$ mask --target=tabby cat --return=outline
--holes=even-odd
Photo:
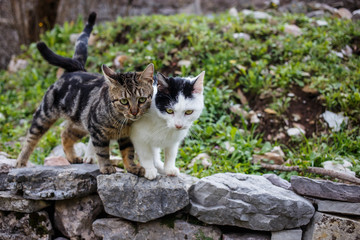
[[[166,77],[161,74],[157,74],[157,85],[154,83],[154,96],[149,111],[139,120],[132,125],[130,131],[130,137],[135,147],[141,166],[145,168],[145,177],[151,180],[155,178],[158,171],[163,174],[175,176],[179,174],[179,169],[175,167],[175,162],[179,145],[188,133],[192,124],[200,115],[204,106],[203,91],[203,84],[205,72],[201,72],[196,78]],[[160,149],[164,149],[164,164],[160,158]]]
[[[86,72],[85,67],[88,39],[96,19],[96,13],[91,13],[84,29],[76,42],[74,55],[72,59],[63,57],[55,54],[42,42],[38,43],[37,47],[43,57],[51,64],[65,69],[64,73],[54,84],[49,87],[33,117],[32,123],[22,150],[17,160],[17,167],[25,166],[31,153],[42,136],[58,118],[63,117],[67,120],[66,126],[61,135],[64,151],[70,163],[79,163],[83,160],[75,154],[74,143],[89,134],[99,165],[101,173],[111,174],[116,171],[109,161],[109,139],[117,139],[121,152],[124,157],[124,165],[128,171],[137,174],[143,174],[143,168],[133,162],[134,149],[129,137],[129,126],[143,115],[150,107],[153,91],[153,82],[154,68],[153,64],[149,64],[143,72],[116,73],[106,66],[102,65],[103,75]]]

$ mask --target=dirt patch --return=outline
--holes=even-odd
[[[309,138],[314,135],[321,135],[325,130],[325,126],[321,117],[319,116],[326,110],[322,102],[319,98],[319,94],[315,92],[304,92],[300,86],[292,86],[287,95],[290,100],[285,111],[280,115],[267,112],[266,109],[269,108],[273,100],[273,97],[262,98],[258,96],[251,98],[251,96],[247,96],[249,100],[249,105],[260,117],[260,122],[255,131],[258,134],[262,134],[264,139],[268,141],[274,142],[276,141],[287,145],[290,139],[286,131],[290,128],[302,128],[305,132],[305,136]]]

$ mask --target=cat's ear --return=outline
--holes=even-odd
[[[112,83],[116,83],[118,82],[111,77],[117,74],[111,69],[104,64],[102,66],[102,71],[105,78],[107,80]]]
[[[152,86],[154,79],[153,80],[154,73],[154,66],[151,62],[145,69],[142,73],[140,77],[140,79],[145,80],[143,81],[148,81]]]
[[[159,73],[157,73],[157,86],[160,92],[161,91],[166,91],[167,87],[168,89],[168,84],[166,79],[167,79],[163,74]]]
[[[196,77],[194,81],[196,81],[193,84],[193,93],[196,93],[201,94],[203,91],[203,85],[205,73],[205,71],[202,72]]]

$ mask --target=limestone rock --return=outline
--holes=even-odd
[[[299,227],[298,229],[284,230],[282,231],[272,232],[271,240],[285,240],[289,239],[294,240],[302,240],[302,231]]]
[[[28,64],[28,61],[23,59],[17,59],[16,56],[13,55],[8,65],[8,71],[14,73],[18,72],[18,71],[26,68]]]
[[[352,15],[353,13],[352,19],[353,21],[357,21],[360,20],[360,9],[353,11],[353,12]]]
[[[96,220],[93,224],[93,228],[96,235],[104,240],[125,240],[132,239],[136,240],[153,239],[159,240],[178,239],[187,239],[191,240],[202,239],[221,239],[221,231],[217,227],[209,226],[201,226],[189,223],[183,220],[174,220],[170,221],[162,219],[138,224],[137,229],[131,222],[117,218],[104,218]]]
[[[360,202],[360,185],[354,185],[339,183],[334,182],[325,180],[317,180],[303,177],[295,176],[291,176],[291,184],[294,191],[299,194],[312,197],[316,197],[324,199],[343,201],[354,202]]]
[[[41,200],[61,200],[85,196],[90,194],[96,192],[96,176],[100,174],[100,172],[97,165],[87,164],[73,164],[66,166],[38,166],[31,168],[25,168],[11,169],[8,175],[8,180],[10,185],[10,189],[14,192],[22,193],[23,197],[27,199]]]
[[[343,116],[343,113],[335,113],[326,110],[322,115],[321,115],[328,124],[331,129],[336,132],[340,131],[341,127],[341,126],[343,123],[347,124],[349,118]]]
[[[333,239],[357,239],[360,235],[360,221],[351,219],[318,212],[316,212],[312,220],[305,230],[303,238],[305,240],[312,240]]]
[[[84,156],[85,153],[87,149],[87,145],[81,142],[79,142],[75,144],[74,147],[76,155],[81,157]],[[64,153],[63,147],[62,145],[58,145],[51,151],[48,157],[52,157],[54,156],[58,157],[62,157],[66,158],[65,151]]]
[[[331,213],[347,215],[353,215],[360,216],[360,204],[359,202],[355,203],[345,202],[335,201],[325,200],[315,199],[311,199],[317,206],[317,211],[327,213]]]
[[[265,12],[259,11],[254,11],[246,9],[245,9],[241,11],[244,15],[245,16],[251,16],[255,18],[256,19],[271,19],[271,16]]]
[[[285,25],[284,32],[291,35],[296,36],[296,37],[302,35],[303,33],[302,31],[298,26],[294,25]]]
[[[180,239],[187,239],[191,240],[204,239],[221,239],[221,231],[217,227],[209,226],[201,226],[189,223],[183,220],[175,220],[173,223],[173,228],[164,223],[160,220],[155,220],[157,221],[153,221],[146,223],[140,224],[138,227],[138,232],[135,237],[134,240],[153,239],[159,240]]]
[[[326,161],[322,163],[324,168],[324,169],[336,171],[340,172],[345,173],[353,177],[357,176],[355,175],[357,174],[349,169],[349,168],[353,167],[352,163],[346,160],[342,160],[343,163],[339,163],[334,161]]]
[[[42,240],[50,240],[53,233],[53,230],[47,212],[44,211],[31,213],[30,214],[26,213],[2,212],[0,210],[0,239],[23,240],[33,239]]]
[[[188,168],[192,168],[195,164],[195,163],[199,165],[200,164],[206,169],[212,165],[211,158],[207,153],[200,153],[194,158],[193,158],[188,166]]]
[[[268,234],[261,232],[254,232],[252,233],[229,233],[223,234],[222,239],[223,240],[271,240],[271,236]]]
[[[262,176],[266,178],[268,180],[274,185],[285,189],[287,190],[291,190],[291,183],[275,174],[263,174]]]
[[[221,173],[200,179],[194,186],[190,188],[190,195],[191,203],[190,214],[202,221],[209,224],[228,225],[246,228],[254,230],[277,231],[299,227],[307,224],[310,220],[314,213],[314,208],[310,202],[291,191],[286,190],[273,185],[268,180],[261,176],[230,173]]]
[[[220,230],[216,227],[212,226],[201,226],[189,223],[183,220],[175,220],[174,225],[174,231],[175,239],[187,239],[191,240],[202,239],[220,239],[222,234]]]
[[[143,224],[138,225],[138,232],[135,237],[134,240],[152,239],[161,240],[176,239],[175,236],[174,229],[173,229],[167,225],[163,224],[162,225],[160,221],[153,221]]]
[[[344,8],[340,8],[335,15],[343,19],[350,19],[352,18],[352,14],[348,9]]]
[[[10,211],[26,213],[30,213],[38,211],[50,205],[49,203],[41,200],[37,201],[38,200],[34,200],[24,199],[23,197],[10,193],[12,192],[4,191],[0,191],[0,210],[3,211]]]
[[[102,212],[103,208],[102,203],[98,195],[91,195],[83,198],[79,198],[59,201],[56,201],[55,206],[55,210],[54,219],[56,228],[60,230],[64,235],[71,238],[74,237],[80,237],[83,239],[95,239],[95,235],[92,231],[92,224],[96,217]]]
[[[133,239],[135,238],[136,230],[132,223],[131,222],[117,218],[106,218],[102,219],[97,219],[92,225],[93,230],[96,236],[100,237],[104,240],[126,240]]]
[[[189,198],[186,183],[181,177],[158,176],[155,180],[151,181],[141,177],[138,177],[129,173],[117,173],[110,175],[99,175],[97,179],[98,187],[98,192],[104,205],[105,210],[108,214],[133,221],[143,222],[147,222],[177,211],[187,206],[189,202]]]
[[[184,66],[185,68],[189,68],[191,64],[191,61],[189,60],[181,60],[176,64],[180,67]]]
[[[70,163],[65,157],[57,156],[49,156],[44,159],[44,166],[57,166],[70,165]]]
[[[262,155],[257,155],[255,154],[251,157],[253,157],[253,163],[257,164],[264,163],[276,164],[280,165],[284,163],[284,160],[282,156],[277,153],[269,152],[266,153]]]
[[[300,128],[294,127],[296,128],[291,128],[287,129],[287,132],[288,136],[293,137],[302,137],[300,136],[305,135],[305,131],[301,128]]]
[[[245,39],[243,40],[248,41],[252,38],[251,37],[249,34],[240,32],[241,33],[234,33],[233,36],[234,39]]]

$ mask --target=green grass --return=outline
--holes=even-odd
[[[148,16],[121,18],[114,22],[96,25],[94,32],[98,38],[94,46],[90,46],[86,70],[100,73],[100,66],[105,63],[111,66],[114,58],[120,53],[130,56],[130,60],[126,61],[124,71],[142,70],[149,62],[153,62],[157,71],[174,74],[174,67],[179,60],[185,59],[191,61],[190,68],[176,69],[184,75],[198,75],[201,71],[206,70],[205,102],[206,108],[179,151],[177,163],[182,171],[198,177],[202,177],[220,172],[238,172],[252,174],[261,174],[269,172],[251,163],[252,155],[268,151],[280,144],[267,142],[260,134],[255,134],[257,125],[248,125],[229,111],[229,107],[240,102],[234,93],[239,86],[246,95],[255,96],[280,88],[285,90],[281,96],[274,96],[270,106],[280,114],[284,112],[289,105],[286,96],[291,86],[311,86],[319,91],[327,109],[335,112],[342,111],[350,118],[349,124],[337,133],[330,133],[292,141],[289,145],[281,145],[290,164],[304,167],[319,166],[325,160],[347,159],[354,164],[353,170],[360,175],[360,132],[359,128],[360,116],[360,57],[356,54],[342,59],[336,56],[332,51],[340,51],[347,45],[351,46],[360,39],[360,23],[334,18],[325,18],[329,26],[315,27],[314,20],[302,15],[274,15],[272,20],[257,20],[240,14],[238,20],[225,13],[211,17],[178,15],[174,16]],[[21,150],[19,139],[25,136],[33,114],[47,88],[56,81],[56,68],[43,61],[34,44],[24,48],[24,53],[18,57],[28,60],[29,64],[27,68],[14,74],[1,70],[0,75],[0,114],[0,150],[8,152],[15,159]],[[80,18],[76,23],[66,23],[44,34],[41,39],[60,55],[72,57],[74,47],[69,40],[70,34],[82,32],[83,22]],[[60,144],[60,127],[58,122],[44,137],[31,157],[31,161],[40,164],[53,147]],[[201,164],[195,164],[191,169],[186,166],[200,153],[209,153],[213,164],[209,169],[204,169]],[[284,25],[295,23],[303,30],[303,35],[296,37],[284,33]],[[252,36],[250,41],[234,38],[233,33],[244,32]],[[225,148],[225,142],[229,142],[236,150],[231,153]],[[298,173],[277,173],[285,178]]]

